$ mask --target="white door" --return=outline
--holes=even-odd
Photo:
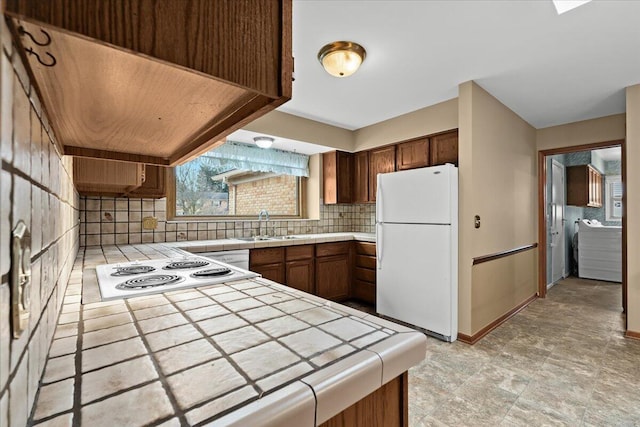
[[[554,160],[552,163],[552,178],[550,204],[550,221],[549,225],[551,260],[551,283],[554,283],[564,277],[565,265],[565,248],[564,225],[565,189],[565,170],[563,165]]]
[[[450,224],[452,214],[457,202],[457,169],[452,164],[383,174],[378,174],[378,181],[376,205],[376,221],[387,223],[411,223]]]
[[[376,311],[383,315],[424,328],[455,340],[457,333],[457,276],[452,277],[451,236],[452,226],[436,225],[379,224],[377,228],[378,262]]]

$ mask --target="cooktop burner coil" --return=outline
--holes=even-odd
[[[190,269],[198,268],[206,266],[211,263],[204,261],[198,261],[190,260],[192,261],[186,260],[188,261],[178,261],[172,262],[166,265],[163,269],[167,270]]]
[[[191,277],[198,278],[202,278],[217,277],[227,275],[232,273],[231,269],[224,267],[220,267],[218,268],[214,268],[198,271],[191,274]]]
[[[183,281],[185,279],[177,275],[165,274],[156,274],[147,276],[133,278],[116,285],[116,289],[123,290],[136,290],[150,288],[167,285],[175,284]]]
[[[144,265],[131,265],[133,266],[116,267],[116,271],[111,274],[111,276],[125,276],[141,274],[147,273],[157,270],[153,267]]]

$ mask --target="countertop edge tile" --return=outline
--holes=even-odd
[[[392,336],[367,348],[367,349],[376,353],[382,358],[382,384],[384,385],[413,366],[417,365],[425,358],[427,345],[427,337],[422,333],[416,331],[412,333],[405,333]]]
[[[320,425],[376,390],[382,386],[382,360],[378,354],[365,349],[334,364],[300,379],[303,382],[311,387],[316,397],[316,424]]]
[[[315,411],[316,403],[314,394],[310,386],[300,381],[297,381],[277,391],[250,403],[227,415],[222,417],[206,426],[218,426],[241,427],[249,426],[256,427],[311,427],[315,425]]]

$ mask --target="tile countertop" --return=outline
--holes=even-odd
[[[168,426],[191,425],[313,426],[329,419],[421,361],[426,353],[426,338],[423,334],[388,321],[261,278],[120,300],[82,304],[79,292],[95,285],[95,264],[175,256],[181,250],[164,244],[138,245],[82,248],[75,263],[42,380],[32,421],[36,425],[157,425]]]

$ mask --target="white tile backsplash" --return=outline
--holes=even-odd
[[[0,276],[4,283],[0,287],[0,393],[3,393],[0,408],[0,426],[25,426],[33,405],[60,309],[61,298],[69,276],[79,246],[79,198],[71,180],[72,158],[60,158],[51,140],[50,129],[35,92],[31,93],[31,85],[19,55],[12,55],[13,47],[5,21],[0,19],[0,33],[3,49],[0,53],[0,81],[2,97],[0,104],[0,149],[2,160],[0,175]],[[10,278],[10,234],[18,220],[23,220],[31,232],[32,280],[29,327],[19,339],[13,339],[10,327],[10,295],[8,282]]]

